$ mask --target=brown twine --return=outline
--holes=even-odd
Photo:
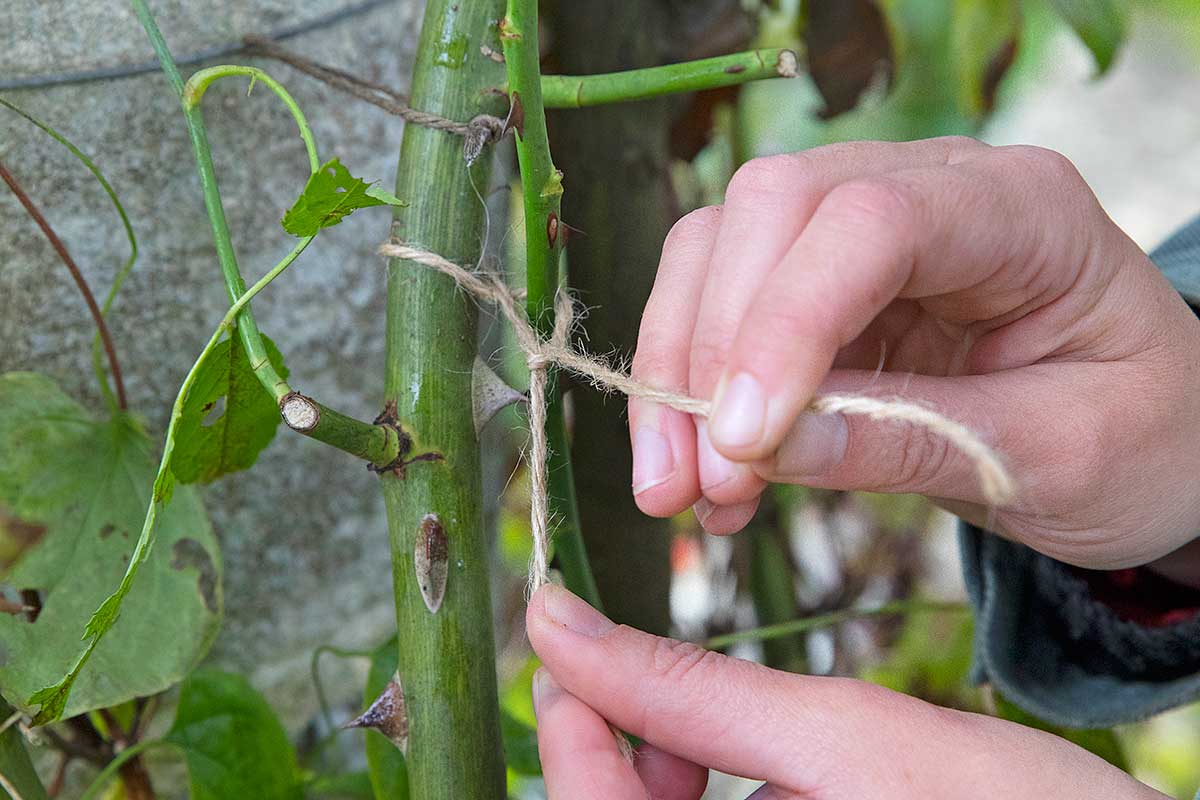
[[[299,55],[279,45],[271,39],[258,36],[247,36],[244,40],[247,53],[276,59],[336,89],[375,106],[412,124],[457,135],[464,137],[464,154],[469,164],[474,162],[486,144],[499,141],[506,132],[504,119],[489,115],[479,115],[468,122],[459,122],[434,113],[417,110],[411,107],[406,96],[385,85],[362,78],[346,71],[317,62]]]
[[[518,345],[525,354],[530,371],[529,420],[530,424],[531,524],[534,543],[528,586],[529,594],[549,581],[549,512],[546,479],[547,439],[545,434],[547,369],[555,364],[580,376],[602,391],[615,391],[702,417],[711,415],[711,402],[643,384],[597,358],[571,348],[567,338],[575,316],[574,302],[562,291],[555,297],[556,323],[551,338],[543,340],[531,326],[512,292],[496,274],[478,272],[458,265],[441,256],[393,239],[380,246],[380,255],[408,260],[446,274],[477,300],[494,303],[511,324]],[[973,463],[984,497],[991,506],[1002,506],[1012,499],[1016,487],[998,455],[969,428],[919,404],[892,398],[887,399],[845,394],[832,394],[815,397],[807,411],[824,414],[839,413],[920,426],[949,441]]]

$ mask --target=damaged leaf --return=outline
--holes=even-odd
[[[895,71],[892,44],[886,19],[876,0],[808,0],[805,4],[806,15],[803,25],[803,38],[806,48],[809,73],[826,105],[819,113],[822,119],[828,119],[853,109],[867,89],[879,82],[890,87]]]
[[[181,483],[208,483],[230,473],[251,468],[259,454],[271,441],[280,422],[280,410],[254,374],[240,336],[232,336],[217,344],[196,375],[196,382],[188,392],[175,434],[175,449],[169,469]],[[282,378],[288,378],[288,368],[283,365],[283,357],[270,338],[262,336],[268,358]]]
[[[280,420],[279,408],[254,373],[239,336],[234,335],[217,344],[202,365],[186,398],[177,428],[171,470],[177,480],[183,483],[210,482],[224,475],[249,468],[274,436]],[[263,339],[269,360],[281,376],[286,379],[288,371],[275,344],[264,334]]]
[[[343,218],[358,209],[383,205],[406,206],[406,202],[380,187],[353,176],[335,157],[323,165],[309,178],[301,195],[283,217],[282,224],[286,232],[298,237],[314,236],[319,230],[339,224]]]
[[[40,722],[64,713],[70,716],[160,692],[182,679],[206,652],[219,627],[222,605],[220,552],[200,499],[191,487],[177,486],[173,501],[159,516],[159,543],[142,566],[140,579],[121,609],[120,622],[93,652],[89,669],[32,699],[31,695],[74,667],[81,651],[80,632],[94,610],[122,579],[142,525],[156,471],[150,443],[137,422],[127,413],[99,422],[44,375],[11,372],[0,377],[0,503],[22,520],[45,526],[45,533],[16,559],[0,580],[14,590],[37,590],[43,603],[36,620],[0,613],[0,693],[24,711],[44,701]],[[161,646],[165,612],[170,612],[171,647]]]

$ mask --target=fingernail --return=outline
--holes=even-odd
[[[697,423],[697,455],[702,489],[709,490],[720,486],[736,478],[739,473],[736,465],[717,452],[710,441],[706,423]]]
[[[706,498],[702,497],[692,505],[693,512],[702,528],[717,507]]]
[[[774,473],[775,477],[792,479],[822,475],[841,463],[845,455],[848,441],[848,426],[842,414],[822,414],[804,413],[799,416],[795,425],[776,454]]]
[[[710,424],[712,438],[724,446],[739,447],[754,445],[761,439],[764,431],[767,402],[765,393],[759,381],[751,374],[742,371],[721,387]]]
[[[553,584],[548,584],[542,589],[546,613],[552,620],[577,633],[594,638],[599,636],[615,627],[614,623],[587,603],[569,591]]]
[[[542,709],[549,707],[561,694],[563,690],[546,668],[542,667],[535,672],[532,682],[532,699],[535,715],[540,715]]]
[[[675,474],[676,466],[673,451],[669,441],[657,430],[651,427],[641,427],[634,433],[632,482],[633,493],[637,495],[667,481]]]

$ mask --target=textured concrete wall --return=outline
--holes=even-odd
[[[293,727],[316,708],[306,663],[316,645],[370,646],[390,633],[393,619],[386,530],[376,481],[358,462],[283,430],[252,471],[217,482],[205,496],[222,541],[226,568],[227,619],[211,660],[249,674]],[[112,314],[111,325],[134,407],[162,432],[179,382],[228,305],[210,237],[190,146],[176,101],[160,72],[135,77],[0,93],[56,127],[95,159],[113,183],[134,222],[143,253]],[[372,247],[387,234],[388,212],[373,209],[323,233],[305,255],[254,304],[258,320],[284,352],[295,387],[366,420],[377,414],[382,390],[384,273]],[[292,120],[272,93],[260,87],[247,99],[244,80],[227,80],[206,95],[205,114],[235,244],[249,283],[293,245],[277,223],[307,177],[307,162]],[[71,394],[100,403],[89,365],[93,326],[63,266],[11,195],[0,191],[0,370],[35,369],[53,375]],[[142,29],[125,4],[94,0],[54,3],[17,0],[0,13],[0,81],[148,61],[154,58]],[[0,108],[0,157],[18,177],[64,239],[98,295],[102,296],[126,253],[123,231],[96,182],[64,149],[18,117]],[[392,184],[402,127],[397,119],[341,96],[280,64],[260,63],[294,94],[311,121],[323,159],[337,155],[358,175]],[[319,60],[406,88],[422,2],[397,0],[288,42]],[[353,0],[221,0],[211,3],[168,0],[151,3],[176,57],[323,16]],[[325,669],[334,698],[346,699],[359,693],[358,675],[348,669]],[[163,609],[164,636],[170,636],[170,609]]]

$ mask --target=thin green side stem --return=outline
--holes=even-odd
[[[236,301],[246,290],[236,258],[225,217],[200,107],[203,96],[211,85],[222,78],[242,76],[251,78],[248,92],[260,81],[279,97],[293,117],[305,147],[311,175],[320,170],[320,160],[312,132],[301,109],[284,87],[261,69],[237,65],[220,65],[196,71],[184,84],[165,42],[143,0],[132,1],[159,57],[167,77],[179,96],[192,140],[206,206],[222,271],[231,300]],[[319,414],[317,426],[299,432],[380,466],[390,463],[398,452],[398,436],[386,428],[362,422],[320,406],[325,413]],[[271,364],[251,309],[246,306],[237,322],[237,332],[249,358],[252,369],[265,389],[279,402],[292,393],[292,389]],[[313,236],[301,240],[292,253],[297,254],[311,243]]]
[[[145,0],[131,0],[133,7],[149,38],[170,84],[180,99],[192,144],[208,216],[220,265],[231,302],[237,301],[247,290],[239,269],[222,203],[202,113],[197,105],[188,102],[183,79],[157,26]],[[277,401],[292,390],[270,363],[265,346],[251,310],[247,307],[237,326],[238,334],[258,378]]]
[[[543,102],[539,57],[537,0],[508,0],[506,17],[501,24],[501,36],[512,103],[520,106],[523,125],[518,128],[516,146],[522,181],[526,242],[527,313],[543,337],[552,333],[554,321],[553,301],[560,285],[559,268],[565,229],[561,224],[562,175],[554,166],[550,152]],[[584,547],[569,457],[569,445],[560,392],[555,380],[548,383],[547,439],[551,455],[548,466],[551,513],[564,523],[555,531],[555,553],[568,588],[597,608],[603,607]]]
[[[541,78],[542,99],[546,108],[575,108],[647,99],[664,95],[720,88],[759,80],[783,77],[797,77],[798,60],[795,52],[785,49],[769,48],[668,65],[613,73],[582,76],[548,75]]]
[[[102,792],[124,764],[149,750],[160,747],[175,747],[174,743],[161,739],[149,739],[138,742],[117,754],[93,780],[79,800],[93,800]]]
[[[713,637],[704,644],[707,649],[722,650],[741,642],[770,640],[807,632],[851,621],[899,614],[945,612],[964,613],[969,610],[967,605],[957,602],[915,601],[895,601],[870,609],[846,609],[734,633]]]
[[[27,120],[58,142],[70,152],[92,173],[107,195],[120,219],[130,246],[130,254],[117,273],[100,309],[101,318],[106,318],[123,283],[132,270],[138,256],[138,245],[131,223],[114,189],[96,164],[72,142],[50,126],[4,98],[0,98],[0,104]],[[110,385],[103,367],[101,334],[98,330],[93,340],[92,355],[93,369],[110,410],[115,411],[119,409],[119,402]]]

